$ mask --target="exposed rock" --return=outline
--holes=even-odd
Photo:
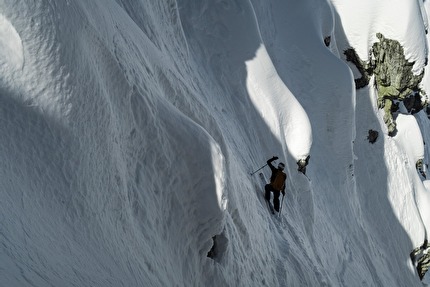
[[[422,91],[418,87],[424,75],[424,71],[419,75],[414,75],[412,71],[413,63],[406,60],[404,54],[404,49],[397,40],[387,39],[380,33],[375,34],[379,40],[379,42],[374,43],[370,52],[370,62],[366,63],[359,58],[354,49],[349,49],[344,52],[346,59],[354,64],[363,77],[355,80],[357,90],[369,84],[370,76],[375,75],[375,85],[378,92],[377,107],[384,110],[384,121],[388,129],[388,134],[393,137],[396,132],[396,124],[393,115],[398,109],[398,102],[403,102],[406,98],[405,106],[409,113],[415,113],[427,106],[427,102],[421,100]]]
[[[416,168],[417,170],[424,179],[426,179],[426,171],[425,166],[423,162],[423,159],[419,159],[416,163]]]
[[[216,253],[216,236],[214,236],[212,237],[213,243],[213,244],[210,250],[207,254],[207,258],[208,257],[213,259],[215,257]]]
[[[297,161],[298,169],[298,171],[304,173],[302,174],[306,174],[306,166],[308,165],[310,157],[310,155],[309,155],[305,158],[301,159]]]
[[[416,267],[420,279],[421,281],[424,277],[430,266],[430,246],[428,243],[427,236],[424,240],[424,242],[421,246],[416,248],[410,253],[410,257],[413,263]]]
[[[414,93],[416,94],[411,95],[403,100],[403,103],[408,112],[408,113],[413,114],[417,113],[418,111],[422,110],[427,103],[422,101],[421,95],[418,93]]]
[[[378,137],[379,133],[376,131],[371,129],[368,132],[368,136],[367,138],[371,144],[375,143]]]
[[[331,42],[331,36],[328,36],[324,38],[324,42],[325,46],[329,47]]]
[[[371,66],[365,62],[360,59],[356,52],[354,48],[350,48],[344,51],[344,55],[346,56],[346,60],[352,62],[357,68],[361,75],[361,77],[357,79],[354,79],[356,88],[357,89],[363,88],[369,84],[370,78],[373,72]]]
[[[226,236],[222,233],[214,236],[212,237],[213,241],[213,245],[210,250],[207,254],[207,258],[208,257],[215,260],[216,261],[220,261],[227,248],[228,240]]]
[[[393,134],[396,128],[396,124],[393,118],[392,111],[393,100],[403,101],[407,97],[419,91],[419,87],[418,86],[422,79],[424,74],[424,70],[420,75],[414,75],[412,71],[413,63],[406,61],[403,48],[398,41],[385,38],[382,34],[377,33],[378,42],[373,44],[372,51],[374,57],[371,61],[372,66],[374,66],[375,81],[378,92],[378,107],[385,110],[384,120],[388,128],[389,134]]]

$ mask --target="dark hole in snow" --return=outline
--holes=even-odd
[[[226,250],[228,241],[225,235],[223,234],[219,234],[221,235],[216,235],[212,237],[213,241],[213,245],[209,252],[207,253],[207,257],[208,257],[217,261],[219,261]]]
[[[327,48],[330,44],[331,40],[331,36],[328,36],[324,38],[324,43],[326,47],[327,45]]]

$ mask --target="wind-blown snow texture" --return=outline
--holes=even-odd
[[[409,258],[409,252],[422,243],[430,226],[430,183],[419,176],[414,165],[420,157],[429,162],[430,125],[426,113],[397,117],[398,134],[394,137],[387,136],[382,111],[377,109],[374,85],[355,91],[356,69],[345,62],[343,50],[352,46],[365,61],[378,31],[404,45],[407,60],[414,61],[414,73],[420,73],[426,63],[428,39],[426,35],[428,1],[411,0],[347,1],[295,0],[247,1],[180,0],[28,1],[3,0],[0,6],[0,286],[422,286]],[[270,216],[262,197],[262,188],[257,176],[249,173],[263,165],[274,154],[287,164],[287,190],[280,220]],[[297,171],[296,161],[311,155],[306,177]],[[365,138],[369,129],[378,130],[380,135],[374,145]],[[425,73],[423,89],[430,92],[430,77]],[[328,35],[332,38],[328,47],[323,44]],[[207,256],[215,241],[212,258]]]

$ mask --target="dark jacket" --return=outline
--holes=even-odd
[[[272,158],[268,160],[267,163],[270,168],[272,172],[272,174],[270,178],[270,183],[272,184],[275,180],[275,179],[279,172],[283,174],[284,180],[283,186],[282,187],[280,191],[282,191],[283,194],[285,191],[285,181],[287,177],[287,175],[281,170],[273,166],[272,162],[277,159],[274,159]]]

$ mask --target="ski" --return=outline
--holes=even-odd
[[[274,207],[270,201],[266,200],[265,195],[265,186],[267,183],[263,173],[259,173],[259,176],[261,180],[263,185],[262,186],[263,196],[267,206],[270,212],[274,215],[275,213]]]

